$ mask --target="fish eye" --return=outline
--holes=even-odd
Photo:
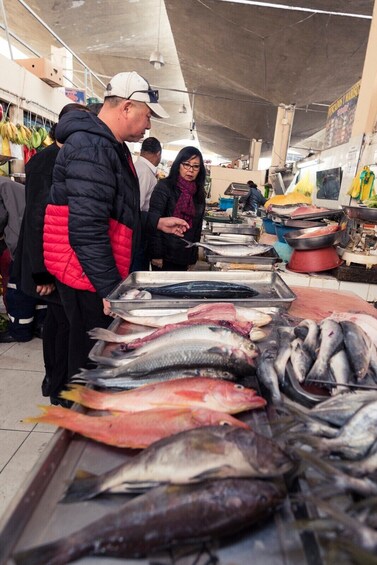
[[[244,390],[245,387],[243,385],[239,384],[235,384],[234,387],[235,389],[240,390]]]
[[[220,420],[219,425],[224,426],[231,426],[231,424],[227,421],[221,421]]]

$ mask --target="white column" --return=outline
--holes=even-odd
[[[257,140],[256,139],[252,139],[250,144],[249,155],[249,164],[248,169],[251,170],[258,170],[258,163],[260,158],[262,145],[262,141],[261,139]]]
[[[289,145],[295,110],[295,105],[290,105],[280,104],[278,108],[275,129],[272,151],[271,168],[277,168],[284,167],[286,160]]]

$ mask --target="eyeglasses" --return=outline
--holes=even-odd
[[[200,169],[200,165],[198,164],[193,164],[193,165],[188,162],[182,162],[181,164],[185,170],[189,171],[190,170],[197,171]]]
[[[150,89],[146,90],[140,90],[132,92],[132,94],[125,99],[130,100],[134,94],[139,93],[148,94],[149,96],[149,102],[152,103],[157,103],[159,98],[159,91],[157,90]]]

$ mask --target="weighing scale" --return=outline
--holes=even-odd
[[[224,194],[228,196],[233,196],[233,201],[232,214],[226,218],[222,217],[205,216],[205,220],[208,222],[219,222],[233,224],[242,224],[243,220],[238,217],[239,198],[244,197],[248,195],[250,189],[249,185],[241,183],[231,183],[226,190]]]

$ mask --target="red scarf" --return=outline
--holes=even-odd
[[[177,183],[177,186],[181,192],[175,207],[173,214],[173,216],[183,219],[188,223],[191,229],[193,222],[193,218],[196,213],[193,197],[197,189],[195,181],[188,181],[179,176]]]

